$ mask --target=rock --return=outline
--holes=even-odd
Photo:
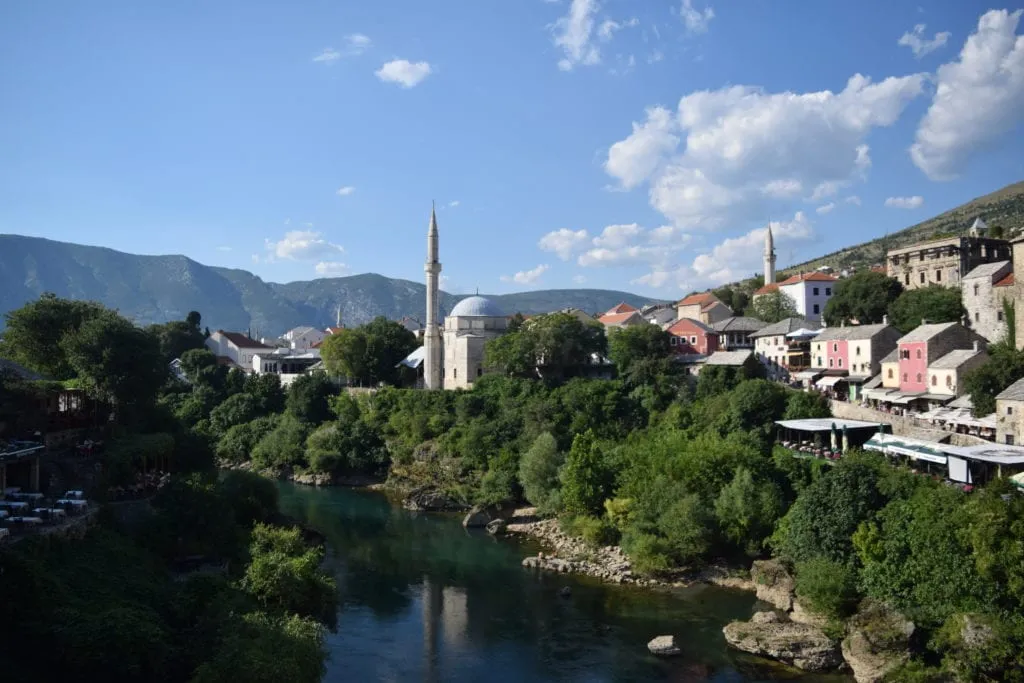
[[[311,486],[329,486],[333,484],[333,479],[332,475],[324,473],[306,473],[291,476],[292,481],[299,484]]]
[[[842,660],[838,644],[830,638],[819,628],[803,624],[791,623],[761,623],[736,621],[729,624],[722,629],[728,643],[733,647],[746,652],[779,660],[801,669],[809,671],[823,671],[835,668],[841,664]]]
[[[493,520],[486,525],[487,532],[492,535],[501,535],[506,531],[507,523],[501,518]]]
[[[409,493],[403,501],[403,507],[410,510],[419,511],[446,511],[459,509],[459,505],[450,499],[443,493],[434,489],[419,489]]]
[[[770,603],[778,609],[787,612],[791,610],[793,604],[795,585],[794,579],[785,566],[778,560],[754,561],[751,568],[751,578],[756,587],[757,599]]]
[[[571,597],[572,593],[570,586],[563,586],[559,591],[559,596],[565,598]]]
[[[842,643],[842,655],[852,670],[857,683],[876,683],[883,680],[887,674],[907,661],[910,656],[910,639],[915,629],[914,623],[903,616],[879,603],[865,601],[858,612],[848,621],[848,634]]]
[[[674,636],[668,635],[664,635],[656,637],[650,641],[647,646],[651,653],[660,656],[671,656],[680,654],[681,650],[677,647]]]
[[[761,612],[756,612],[753,616],[751,620],[752,623],[780,623],[782,620],[779,614],[773,611],[763,611]]]
[[[463,519],[462,524],[463,528],[485,528],[492,520],[492,516],[488,510],[481,506],[474,506],[466,515]]]
[[[805,624],[822,628],[828,624],[828,617],[811,611],[807,610],[798,599],[794,599],[792,605],[792,610],[789,615],[789,619],[794,622]]]

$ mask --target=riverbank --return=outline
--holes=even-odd
[[[251,472],[272,480],[288,481],[305,486],[322,487],[339,486],[343,487],[364,488],[371,490],[384,490],[386,481],[382,478],[365,475],[334,475],[326,473],[297,472],[271,469],[260,469],[254,466],[251,460],[238,463],[221,461],[216,464],[219,470],[237,470]]]

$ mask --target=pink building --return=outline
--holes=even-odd
[[[924,393],[928,391],[928,369],[930,365],[950,352],[959,349],[973,349],[975,341],[985,342],[980,336],[956,322],[932,324],[924,323],[899,339],[898,346],[899,378],[899,388],[901,393]]]
[[[670,342],[672,352],[681,355],[699,354],[704,355],[710,355],[719,349],[719,336],[711,327],[697,320],[686,318],[682,318],[665,329],[671,336]]]

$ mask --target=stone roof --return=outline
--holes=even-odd
[[[710,326],[717,332],[752,332],[763,329],[768,324],[758,319],[744,316],[734,316],[714,323]]]
[[[490,300],[484,297],[478,296],[472,296],[459,301],[452,309],[448,315],[451,317],[503,317],[504,315],[500,308]]]
[[[778,336],[784,335],[802,328],[811,329],[821,329],[821,323],[817,322],[809,321],[801,317],[792,317],[766,326],[751,335],[753,337]]]
[[[929,369],[944,370],[950,370],[958,368],[972,358],[985,352],[981,350],[967,349],[959,349],[950,352],[930,364]]]
[[[635,318],[639,321],[646,323],[638,311],[634,310],[634,311],[618,313],[607,313],[598,318],[598,321],[607,326],[620,326],[627,322],[631,319]]]
[[[982,264],[970,271],[963,279],[986,278],[991,278],[997,275],[1004,268],[1010,265],[1010,261],[999,261],[995,262]]]
[[[899,339],[899,343],[928,341],[936,336],[960,324],[956,322],[946,322],[948,323],[926,324],[920,325],[916,328]]]
[[[771,283],[763,286],[753,292],[753,295],[756,296],[768,294],[779,290],[779,283]]]
[[[718,351],[708,356],[705,365],[741,366],[753,355],[753,350],[726,351]]]
[[[221,330],[216,331],[237,347],[240,348],[246,348],[269,349],[274,347],[255,340],[242,333],[233,332],[229,332]]]
[[[881,359],[880,363],[885,363],[898,362],[899,358],[899,352],[898,348],[891,351],[891,352]]]
[[[665,329],[670,332],[677,325],[681,323],[689,323],[707,333],[715,333],[715,330],[710,326],[698,320],[690,318],[681,318],[670,323]]]
[[[1006,389],[996,396],[997,400],[1024,400],[1024,378],[1015,382]]]
[[[841,327],[826,327],[813,341],[821,341],[844,340],[851,341],[871,339],[891,326],[881,322],[880,324],[840,326]]]

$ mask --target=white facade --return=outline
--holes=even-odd
[[[766,232],[764,250],[764,285],[769,285],[775,283],[775,273],[776,255],[774,247],[773,237],[770,224],[769,225]]]
[[[836,278],[829,276],[814,274],[806,276],[795,276],[779,284],[779,290],[794,300],[798,314],[810,321],[816,322],[821,321],[825,306],[834,293]]]
[[[307,373],[310,367],[321,361],[319,349],[311,349],[303,351],[294,351],[290,349],[274,349],[255,354],[252,359],[251,370],[254,374],[276,374],[280,377],[282,386],[288,386],[298,377]]]
[[[324,331],[308,326],[300,326],[286,332],[281,338],[288,343],[288,348],[294,350],[306,350],[323,341],[326,336]]]
[[[265,353],[272,348],[267,345],[252,339],[241,333],[226,332],[222,330],[216,330],[205,341],[206,347],[215,355],[228,358],[236,365],[247,371],[252,367],[253,358],[259,353]]]
[[[446,317],[444,322],[442,384],[444,389],[470,389],[474,382],[486,372],[484,354],[486,342],[502,335],[507,329],[508,319],[491,301],[475,295],[461,301],[452,309],[452,314]]]
[[[439,288],[439,278],[442,268],[439,258],[439,238],[435,212],[433,206],[428,229],[428,247],[427,259],[424,267],[426,279],[426,316],[424,336],[425,357],[424,362],[424,388],[429,389],[440,389],[443,385],[442,369],[443,355],[442,341],[438,324]]]

